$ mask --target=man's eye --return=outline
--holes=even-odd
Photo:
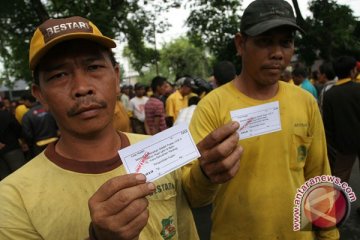
[[[286,47],[284,48],[289,48],[293,46],[293,40],[292,39],[289,39],[281,41],[281,46]]]
[[[255,42],[258,46],[262,47],[266,47],[271,45],[272,43],[272,39],[268,38],[260,38],[255,41]]]
[[[55,74],[48,78],[48,81],[55,80],[63,78],[67,75],[65,72],[63,72]]]
[[[101,68],[103,66],[99,65],[90,65],[89,67],[88,65],[88,70],[91,71],[95,71]]]

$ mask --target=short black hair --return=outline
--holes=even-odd
[[[115,58],[115,56],[114,52],[110,49],[106,47],[99,44],[97,44],[103,52],[107,53],[107,54],[111,62],[114,67],[118,64]],[[40,83],[39,78],[39,65],[37,65],[34,70],[33,73],[33,83],[37,85],[41,84]],[[64,42],[59,44],[67,43],[67,41]]]
[[[138,82],[137,84],[136,82],[134,89],[136,90],[145,89],[146,86],[143,84]]]
[[[157,76],[153,78],[151,82],[151,88],[154,94],[155,92],[156,94],[156,90],[158,86],[162,86],[166,81],[167,83],[167,79],[165,77],[159,76]]]
[[[331,62],[326,62],[322,63],[319,67],[319,70],[320,74],[325,74],[326,78],[329,80],[333,80],[336,76],[336,75],[334,71],[333,66]]]
[[[355,68],[356,64],[356,60],[354,57],[348,56],[341,56],[334,61],[333,65],[336,76],[340,79],[348,78],[351,77],[351,70]]]
[[[189,98],[188,102],[188,106],[195,105],[197,105],[200,100],[201,99],[197,96],[192,96],[194,97]]]
[[[234,64],[229,61],[222,61],[220,62],[214,66],[213,71],[214,77],[218,86],[220,86],[232,80],[236,77],[236,70]]]
[[[305,78],[308,76],[307,73],[307,71],[304,65],[300,64],[297,64],[294,68],[292,72],[292,75],[295,76],[301,76]]]

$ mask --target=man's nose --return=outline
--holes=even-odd
[[[280,60],[283,58],[284,52],[283,54],[283,49],[280,45],[279,43],[275,43],[273,44],[269,47],[270,49],[271,58],[277,59]]]
[[[95,91],[94,87],[90,80],[90,78],[85,72],[81,70],[78,70],[73,73],[72,82],[72,95],[77,98],[78,97],[80,97],[88,95],[92,95],[96,92]]]

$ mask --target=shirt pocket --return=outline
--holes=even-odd
[[[308,136],[301,134],[297,133],[293,133],[291,137],[290,156],[290,169],[292,170],[299,171],[303,169],[308,155],[309,148],[312,142],[313,138],[312,136]]]
[[[174,240],[178,239],[178,234],[177,211],[177,203],[176,205],[177,194],[175,189],[168,189],[161,192],[158,192],[148,197],[149,203],[149,208],[150,214],[148,222],[148,226],[145,230],[143,234],[145,237],[142,239],[168,239]]]

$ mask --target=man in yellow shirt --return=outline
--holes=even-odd
[[[278,108],[273,112],[280,117],[280,130],[242,139],[241,133],[239,143],[244,149],[242,158],[237,160],[239,171],[229,175],[228,181],[213,181],[222,166],[206,159],[207,154],[203,153],[200,159],[184,169],[183,185],[192,206],[197,207],[213,203],[211,240],[240,239],[294,239],[301,240],[324,239],[339,239],[338,229],[315,231],[293,231],[293,212],[295,195],[297,191],[306,180],[319,175],[331,175],[326,152],[326,142],[321,118],[316,101],[310,94],[291,84],[279,81],[282,72],[289,64],[294,52],[294,39],[296,30],[302,30],[297,26],[291,5],[283,0],[256,0],[246,8],[241,20],[240,32],[235,37],[237,53],[242,59],[242,73],[232,81],[212,91],[198,104],[191,121],[190,130],[197,143],[215,129],[231,121],[231,111],[272,103],[278,104]],[[247,128],[247,123],[239,128]],[[254,128],[259,119],[252,124]],[[201,149],[202,143],[197,145]]]
[[[36,99],[29,93],[25,93],[21,98],[20,104],[16,107],[15,112],[15,116],[19,123],[22,124],[22,119],[23,117],[36,102]]]
[[[192,89],[195,85],[195,84],[194,80],[188,77],[184,77],[184,78],[181,84],[180,88],[173,93],[167,98],[165,106],[166,108],[166,115],[172,125],[175,122],[178,115],[181,109],[188,107],[188,95],[192,93]],[[183,79],[178,79],[181,80]]]
[[[30,43],[29,60],[34,79],[32,92],[45,108],[52,113],[58,124],[61,134],[59,140],[49,144],[45,150],[19,170],[0,182],[0,239],[91,239],[120,239],[124,240],[141,239],[197,240],[198,236],[187,200],[182,190],[181,168],[153,182],[147,182],[144,174],[126,174],[117,151],[146,138],[146,136],[117,132],[113,126],[114,110],[119,89],[119,67],[111,50],[116,46],[114,41],[104,36],[92,22],[81,17],[71,17],[59,19],[49,19],[37,28]],[[210,149],[220,152],[234,152],[238,158],[241,154],[233,140],[238,138],[236,131],[238,124],[228,125],[217,130],[204,140],[206,147],[201,149],[201,153]],[[214,157],[230,166],[235,165],[226,154],[213,153]],[[221,145],[226,142],[226,149]]]

